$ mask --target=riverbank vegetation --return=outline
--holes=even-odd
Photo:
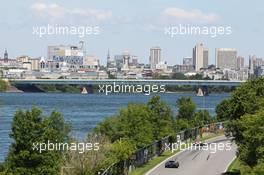
[[[264,109],[264,78],[258,78],[247,82],[242,85],[233,92],[230,99],[222,101],[216,108],[217,116],[218,120],[229,120],[228,131],[233,136],[235,141],[238,146],[238,151],[237,155],[240,162],[241,160],[240,169],[241,175],[260,175],[264,174]]]
[[[7,82],[1,79],[0,80],[0,92],[5,92],[7,90],[8,86]]]
[[[202,124],[208,123],[212,120],[208,112],[197,110],[195,105],[190,98],[181,98],[175,103],[179,110],[177,117],[173,115],[172,110],[165,102],[161,100],[159,96],[154,96],[146,104],[131,104],[121,109],[113,116],[105,119],[97,125],[93,131],[89,133],[87,137],[82,141],[78,141],[70,137],[69,131],[70,127],[64,120],[60,113],[54,112],[49,116],[43,116],[40,109],[34,108],[28,111],[20,111],[16,112],[12,125],[11,137],[14,141],[10,147],[8,155],[4,164],[0,168],[1,175],[19,175],[23,174],[42,175],[50,174],[51,175],[56,175],[62,171],[66,174],[73,175],[95,175],[114,163],[130,159],[135,151],[168,135],[174,135],[177,131]],[[32,149],[35,143],[47,143],[48,141],[55,143],[81,142],[88,143],[99,143],[100,147],[99,151],[94,150],[90,150],[80,153],[79,150],[61,151],[45,151],[41,153],[37,150]]]
[[[61,114],[57,112],[53,112],[50,116],[43,116],[43,115],[40,109],[34,107],[32,110],[24,111],[19,110],[15,113],[12,125],[12,128],[10,136],[13,141],[10,147],[5,163],[1,166],[2,171],[1,175],[20,175],[24,174],[31,175],[42,175],[46,174],[53,175],[57,175],[60,169],[63,164],[63,160],[64,152],[58,150],[48,151],[47,149],[40,153],[39,150],[40,149],[39,144],[36,148],[32,146],[36,144],[47,143],[49,142],[54,143],[61,143],[68,142],[70,129],[68,124],[64,120]]]
[[[8,155],[4,164],[0,165],[0,175],[19,175],[23,174],[42,175],[48,174],[55,175],[63,171],[67,174],[78,175],[93,175],[97,174],[112,164],[125,160],[130,159],[135,151],[166,136],[175,134],[179,131],[189,128],[199,126],[216,121],[229,121],[228,126],[227,135],[232,135],[238,147],[237,157],[239,162],[239,168],[241,175],[264,175],[264,78],[258,78],[247,82],[243,84],[234,91],[229,99],[222,101],[216,108],[216,118],[210,116],[209,112],[205,110],[198,110],[195,103],[188,97],[183,97],[177,100],[175,104],[178,110],[177,114],[173,115],[172,110],[168,105],[157,96],[152,97],[147,103],[141,104],[130,104],[126,107],[121,108],[114,116],[105,119],[97,125],[93,131],[83,141],[87,143],[93,143],[98,142],[100,146],[100,151],[86,151],[81,154],[77,151],[45,151],[40,154],[38,150],[31,149],[34,143],[60,142],[63,143],[73,142],[77,143],[78,141],[70,137],[70,127],[64,120],[62,115],[58,112],[54,112],[48,116],[44,116],[40,109],[36,108],[26,111],[19,111],[15,113],[12,125],[12,131],[10,136],[13,141],[10,147]]]

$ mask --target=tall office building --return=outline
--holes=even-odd
[[[208,66],[208,49],[204,47],[202,43],[198,43],[193,49],[193,65],[195,69],[195,71],[198,71],[202,68],[207,68]]]
[[[252,75],[254,74],[254,71],[256,67],[255,62],[256,64],[256,59],[255,55],[251,56],[250,54],[249,59],[249,74]]]
[[[161,48],[157,46],[158,47],[154,47],[150,48],[150,55],[149,60],[151,68],[152,69],[156,69],[156,65],[161,61]]]
[[[216,63],[216,67],[221,69],[225,68],[232,69],[236,69],[237,61],[237,53],[236,49],[230,48],[216,48],[215,55]]]
[[[110,52],[108,48],[107,59],[107,67],[110,67],[111,63],[111,61]]]
[[[127,71],[129,70],[130,60],[131,62],[130,58],[131,60],[130,55],[128,51],[125,51],[123,54],[123,66],[122,70]]]
[[[253,75],[257,69],[264,65],[264,60],[261,58],[257,58],[256,55],[250,55],[249,58],[249,73]]]
[[[6,49],[5,48],[4,58],[4,62],[7,63],[8,63],[8,54]]]
[[[115,55],[114,58],[115,65],[118,71],[122,71],[121,70],[123,67],[123,55]]]
[[[244,65],[244,57],[239,56],[237,57],[236,68],[239,69],[246,67]]]
[[[70,45],[64,46],[66,45],[61,45],[57,46],[48,46],[48,60],[51,61],[55,62],[57,68],[61,67],[61,63],[66,64],[71,68],[76,69],[80,68],[83,64],[83,61],[85,54],[83,49],[76,46]]]

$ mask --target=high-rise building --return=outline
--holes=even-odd
[[[138,62],[139,59],[138,56],[134,55],[131,55],[131,64],[130,62],[131,66],[138,66],[139,63]]]
[[[64,46],[66,45],[60,45],[58,46],[48,46],[48,60],[51,61],[55,62],[57,68],[58,68],[62,65],[60,64],[67,64],[68,67],[72,69],[77,69],[81,67],[82,67],[83,63],[84,56],[84,51],[83,49],[76,46],[70,45]]]
[[[256,58],[255,66],[258,67],[263,66],[264,64],[264,62],[262,58]]]
[[[244,57],[239,56],[237,57],[236,68],[239,69],[246,67],[244,65]]]
[[[236,69],[237,61],[237,53],[236,49],[230,48],[216,48],[215,55],[216,63],[216,67],[222,69],[226,68],[229,69]]]
[[[123,66],[122,70],[126,71],[129,70],[130,56],[129,52],[127,51],[126,50],[123,54]]]
[[[155,47],[150,48],[150,53],[149,62],[151,66],[151,69],[156,69],[156,65],[161,61],[161,48],[157,46]]]
[[[204,47],[202,43],[198,43],[193,49],[193,66],[195,67],[195,71],[199,71],[202,68],[207,68],[208,66],[208,49]]]
[[[29,61],[31,64],[31,70],[36,71],[38,71],[40,68],[40,58],[30,58]]]
[[[100,64],[99,60],[96,56],[92,55],[86,55],[86,57],[84,59],[83,64],[84,68],[90,69],[93,70],[98,70],[100,66]]]
[[[264,60],[261,58],[257,58],[256,55],[250,55],[249,58],[249,74],[252,75],[257,75],[259,74],[258,70],[259,72],[260,68],[262,68],[264,64]]]
[[[111,67],[112,61],[111,62],[110,52],[108,48],[107,59],[107,66],[108,68]]]
[[[123,55],[115,55],[114,58],[115,65],[117,69],[117,71],[121,71],[121,70],[123,67]]]
[[[250,54],[249,59],[249,74],[252,76],[254,73],[254,71],[256,67],[255,62],[256,64],[256,59],[255,55],[251,56]]]
[[[193,65],[193,58],[191,57],[184,57],[183,60],[183,65],[188,65],[189,66]]]
[[[5,48],[4,58],[4,62],[7,63],[8,63],[8,54],[6,49]]]

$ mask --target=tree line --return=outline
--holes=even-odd
[[[8,86],[7,82],[3,81],[5,80],[0,79],[0,92],[3,92],[7,90]]]
[[[114,116],[106,118],[95,127],[93,131],[88,134],[84,141],[93,143],[97,142],[100,143],[100,151],[86,151],[81,154],[77,151],[64,151],[60,150],[52,151],[44,151],[40,154],[38,150],[31,149],[34,143],[47,143],[48,141],[58,143],[64,143],[81,142],[71,137],[70,132],[71,128],[60,113],[54,112],[47,116],[43,115],[41,109],[34,107],[30,110],[20,110],[16,112],[13,119],[11,132],[10,136],[13,141],[9,149],[9,152],[5,161],[0,167],[0,175],[57,175],[60,173],[76,175],[94,175],[103,170],[112,164],[130,158],[136,150],[164,137],[175,133],[181,130],[196,126],[199,126],[210,122],[213,120],[208,111],[202,110],[197,110],[196,105],[190,97],[183,97],[177,100],[176,105],[178,109],[176,116],[172,113],[172,109],[158,96],[153,96],[147,103],[141,104],[130,104],[126,107],[120,109]]]
[[[229,99],[223,101],[217,106],[216,111],[218,120],[229,120],[228,128],[227,132],[234,137],[234,139],[238,147],[237,157],[242,163],[240,170],[241,175],[264,175],[264,78],[258,78],[249,81],[243,84],[234,91]]]

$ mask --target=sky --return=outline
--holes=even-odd
[[[209,50],[209,64],[215,64],[215,48],[236,48],[239,55],[247,59],[249,55],[255,54],[258,57],[264,57],[264,46],[263,42],[264,38],[264,1],[260,0],[184,0],[102,0],[71,0],[44,0],[40,1],[32,0],[10,0],[1,2],[0,11],[0,56],[2,58],[6,47],[11,58],[23,55],[28,55],[32,57],[47,56],[47,46],[50,45],[68,44],[79,45],[79,41],[84,41],[87,54],[97,56],[102,64],[106,64],[106,56],[109,48],[111,57],[127,51],[131,54],[139,57],[139,62],[148,63],[149,53],[149,49],[154,46],[160,46],[162,50],[162,60],[167,61],[169,65],[182,64],[182,58],[188,56],[192,56],[192,49],[196,43],[203,43]],[[99,27],[100,34],[87,35],[82,38],[76,35],[47,35],[40,37],[34,33],[34,28],[48,25],[67,26],[71,26],[75,27],[80,26]],[[179,25],[188,26],[210,27],[214,26],[231,27],[233,33],[211,37],[211,35],[178,35],[171,37],[165,34],[166,28]]]

